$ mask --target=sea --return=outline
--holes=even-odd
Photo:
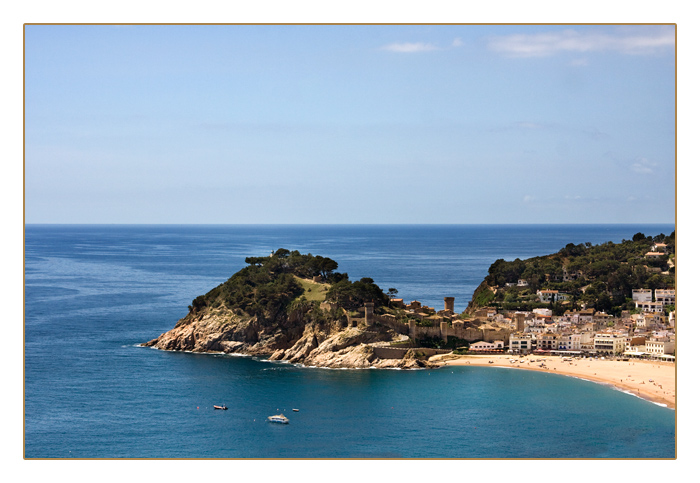
[[[139,345],[172,328],[196,296],[205,293],[245,266],[247,256],[264,256],[280,248],[333,258],[352,281],[370,276],[382,289],[397,288],[399,297],[441,309],[447,296],[455,298],[455,310],[462,311],[496,259],[524,259],[556,252],[567,244],[619,242],[641,232],[646,235],[671,234],[674,225],[602,225],[25,225],[24,372],[24,459],[225,459],[429,459],[599,459],[641,459],[676,458],[676,411],[601,384],[559,375],[489,367],[447,367],[421,370],[341,369],[314,368],[244,356],[159,351]],[[290,419],[287,425],[268,423],[266,417],[282,413]],[[228,411],[214,410],[213,405],[226,405]]]

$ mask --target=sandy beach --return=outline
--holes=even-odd
[[[473,365],[495,367],[515,367],[522,370],[540,371],[576,377],[592,381],[611,385],[621,390],[629,392],[643,398],[676,409],[676,369],[674,363],[636,360],[625,361],[577,359],[566,361],[557,356],[541,356],[531,355],[523,357],[508,355],[470,355],[462,356],[447,354],[431,357],[430,361],[451,365]]]

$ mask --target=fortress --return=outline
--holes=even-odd
[[[414,301],[410,305],[405,305],[397,298],[393,302],[403,314],[401,318],[388,314],[375,314],[373,303],[366,303],[364,309],[364,318],[354,317],[347,317],[348,326],[361,326],[370,327],[374,324],[388,327],[400,334],[407,336],[410,342],[402,343],[400,347],[386,345],[374,348],[375,355],[380,358],[402,358],[408,350],[414,350],[420,352],[422,356],[427,357],[435,354],[451,352],[449,350],[420,347],[416,345],[420,340],[429,339],[441,339],[444,343],[451,337],[470,342],[484,341],[491,342],[498,340],[508,340],[511,330],[505,329],[485,329],[465,326],[465,321],[454,313],[454,297],[444,297],[444,309],[433,315],[429,315],[433,310],[429,307],[420,306],[420,302]]]

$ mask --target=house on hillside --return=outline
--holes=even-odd
[[[652,289],[632,289],[632,300],[635,302],[652,302]]]
[[[659,302],[635,302],[635,307],[645,312],[652,312],[663,313],[663,303]]]
[[[540,302],[545,303],[554,302],[554,303],[565,300],[570,296],[566,293],[560,292],[557,290],[538,290],[537,293]]]
[[[655,298],[656,302],[662,303],[664,305],[672,305],[676,303],[676,294],[675,289],[655,289]]]
[[[652,247],[652,251],[654,252],[658,252],[667,253],[667,245],[663,243],[655,243]]]

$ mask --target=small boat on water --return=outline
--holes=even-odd
[[[299,409],[293,409],[294,412],[299,412]]]
[[[269,416],[268,418],[267,418],[269,422],[279,423],[284,424],[288,424],[289,422],[288,418],[287,418],[282,414],[278,415]]]
[[[217,410],[227,410],[228,408],[224,405],[220,406],[214,405],[214,409]]]

